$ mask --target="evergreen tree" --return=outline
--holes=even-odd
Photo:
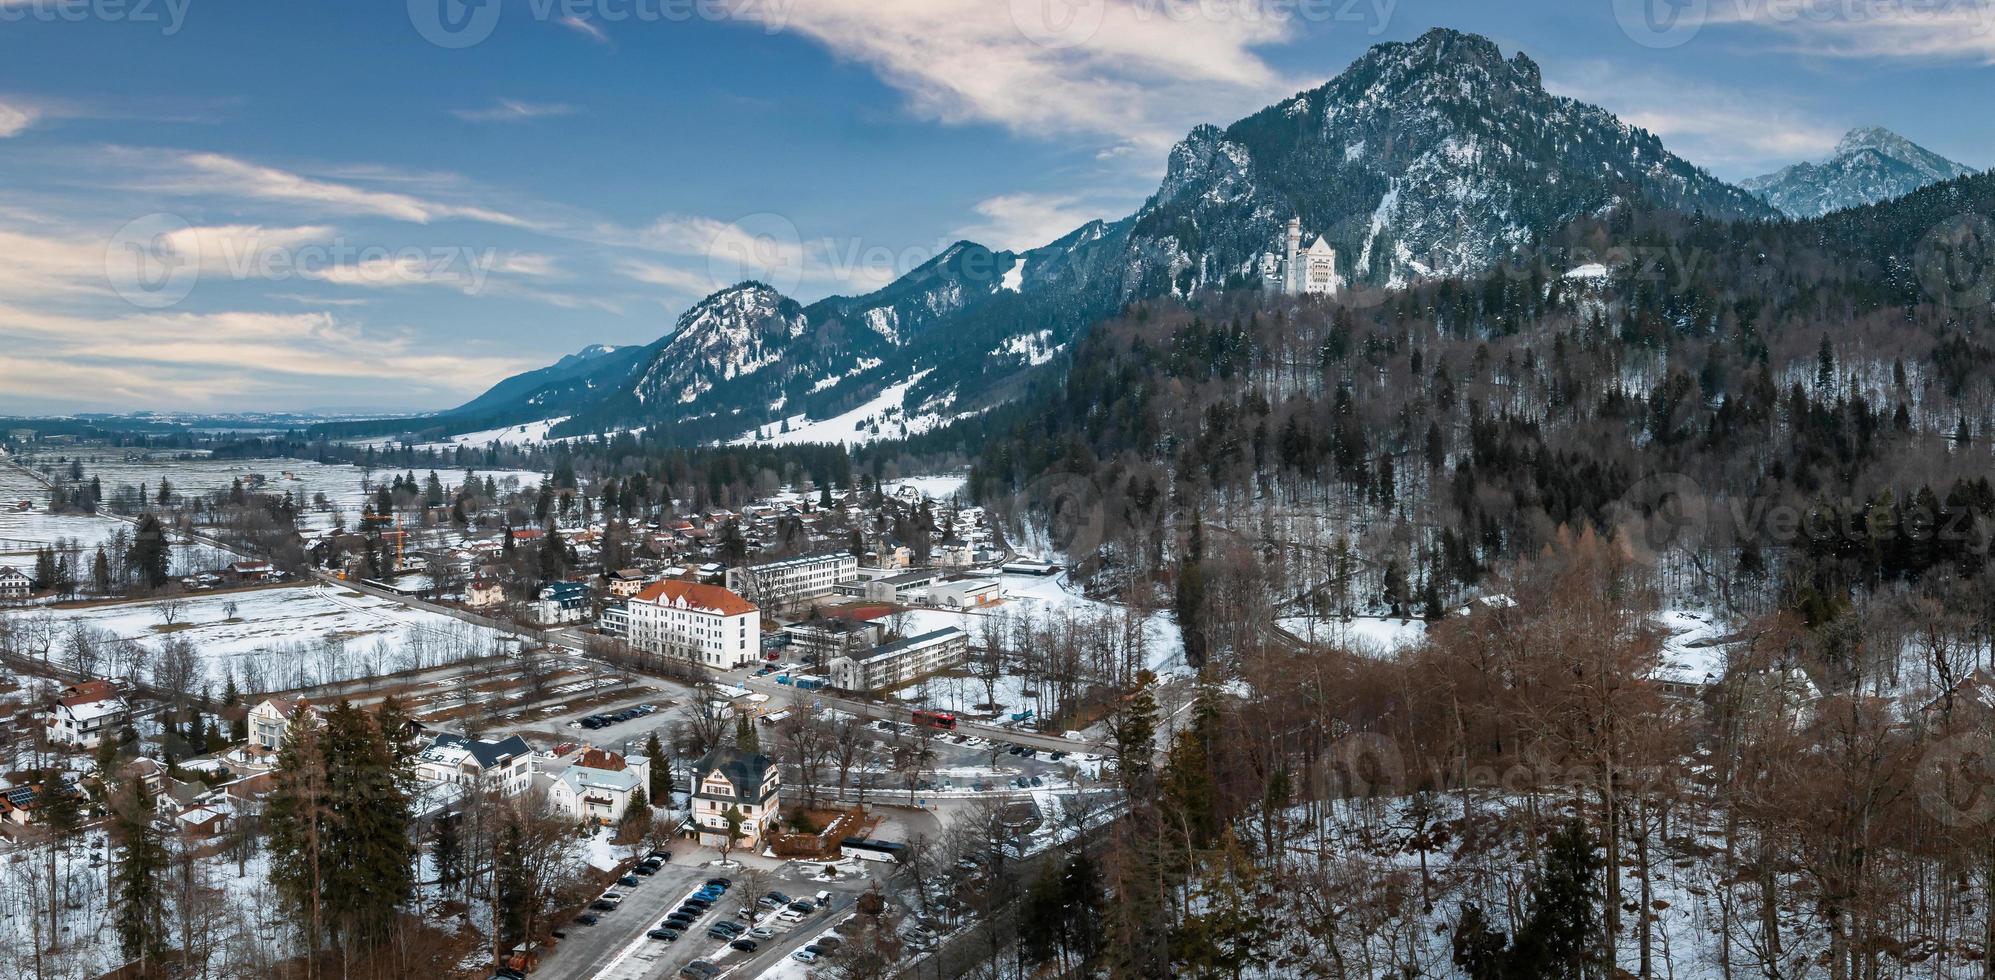
[[[650,800],[659,800],[670,801],[670,780],[669,761],[665,756],[663,747],[655,730],[648,736],[645,748],[646,755],[650,762],[647,793]]]
[[[500,832],[494,851],[494,913],[499,949],[510,949],[525,940],[532,899],[524,834],[516,816],[507,820]]]
[[[163,588],[169,579],[171,551],[164,528],[155,516],[149,514],[142,517],[133,538],[131,551],[127,558],[127,564],[136,574],[142,587],[148,591]]]
[[[459,817],[453,813],[446,813],[435,822],[432,834],[432,860],[437,873],[439,884],[445,894],[454,894],[463,877],[463,863],[462,844],[458,827]]]
[[[1185,554],[1179,565],[1174,605],[1188,665],[1196,669],[1202,668],[1209,653],[1205,618],[1207,610],[1202,522],[1195,512],[1188,536]]]
[[[153,825],[153,802],[141,778],[134,775],[114,798],[108,832],[119,851],[109,875],[113,904],[112,919],[122,957],[138,963],[140,975],[148,975],[147,965],[164,951],[167,942],[166,893],[162,878],[168,864],[168,855],[158,830]]]
[[[736,746],[743,751],[753,753],[759,752],[759,734],[747,714],[737,715],[736,724]]]

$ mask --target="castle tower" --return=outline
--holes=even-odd
[[[1285,255],[1282,267],[1283,283],[1283,292],[1289,295],[1299,295],[1303,292],[1304,276],[1300,265],[1302,232],[1299,218],[1291,218],[1287,228]]]
[[[1303,265],[1298,271],[1297,278],[1302,286],[1301,292],[1316,295],[1334,295],[1338,292],[1339,284],[1336,272],[1336,250],[1320,235],[1303,256]]]

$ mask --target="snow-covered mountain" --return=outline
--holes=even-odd
[[[1158,191],[1135,213],[1114,222],[1092,221],[1043,247],[1013,254],[963,241],[877,292],[800,305],[757,282],[734,286],[701,300],[649,353],[624,388],[571,413],[558,436],[670,423],[679,438],[721,441],[800,418],[822,420],[874,405],[883,392],[904,391],[899,417],[957,418],[1013,396],[1024,374],[1056,357],[1080,330],[1133,299],[1260,282],[1259,262],[1292,217],[1338,250],[1338,273],[1348,282],[1388,285],[1484,269],[1512,248],[1574,220],[1625,205],[1671,208],[1729,218],[1774,217],[1768,204],[1673,155],[1654,137],[1599,108],[1545,92],[1536,65],[1521,53],[1506,59],[1488,38],[1437,29],[1414,41],[1376,45],[1335,79],[1225,127],[1200,126],[1172,150]]]
[[[1930,151],[1890,131],[1875,126],[1849,130],[1826,161],[1801,163],[1742,182],[1742,186],[1793,218],[1809,218],[1842,209],[1872,204],[1909,194],[1923,186],[1972,174],[1974,170]]]

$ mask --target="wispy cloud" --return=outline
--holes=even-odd
[[[1077,195],[1017,193],[997,196],[978,202],[973,208],[981,220],[959,229],[958,235],[996,249],[1024,250],[1044,245],[1101,215],[1099,211],[1085,206]]]
[[[21,104],[0,100],[0,138],[14,137],[23,132],[37,120],[39,113],[34,108]]]
[[[492,106],[479,109],[460,109],[453,112],[458,118],[473,122],[522,122],[542,118],[568,116],[577,112],[574,106],[558,103],[535,103],[509,99],[500,99]]]
[[[1653,132],[1675,153],[1722,176],[1737,178],[1753,176],[1802,160],[1827,155],[1847,128],[1790,104],[1768,91],[1736,89],[1667,75],[1630,70],[1627,66],[1597,61],[1545,66],[1547,88],[1557,93],[1603,106],[1626,122]]]
[[[590,21],[582,17],[570,15],[560,18],[557,22],[563,26],[580,34],[597,43],[606,45],[610,44],[610,39],[606,32]]]
[[[157,187],[182,193],[242,197],[309,205],[332,213],[369,215],[422,224],[444,219],[460,219],[517,227],[532,227],[528,221],[496,209],[445,202],[396,191],[375,190],[346,182],[317,178],[217,153],[182,153],[172,159],[172,171],[160,178]]]
[[[1191,124],[1256,108],[1309,83],[1282,74],[1255,53],[1257,48],[1288,42],[1300,35],[1291,4],[1250,0],[1197,7],[1199,16],[1177,16],[1153,0],[1089,0],[1077,3],[992,2],[988,0],[931,0],[897,5],[870,0],[763,0],[742,4],[739,15],[812,38],[838,54],[870,66],[886,81],[903,91],[917,114],[944,121],[993,123],[1031,135],[1087,134],[1159,149],[1180,137]]]
[[[1722,0],[1711,4],[1706,24],[1750,25],[1782,35],[1781,48],[1792,53],[1839,58],[1911,60],[1951,59],[1995,64],[1995,2],[1984,0],[1853,0],[1832,4],[1767,3],[1762,0]]]

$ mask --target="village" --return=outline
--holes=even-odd
[[[894,908],[897,953],[916,957],[971,920],[980,851],[1020,861],[1097,826],[1114,765],[1091,677],[1174,669],[1176,635],[1169,623],[1067,592],[1059,566],[1010,550],[990,514],[957,501],[960,478],[932,477],[848,487],[796,486],[738,505],[624,520],[616,486],[557,492],[538,473],[390,475],[386,484],[351,466],[352,489],[287,459],[259,467],[93,460],[89,448],[60,444],[5,459],[10,564],[0,564],[0,706],[6,725],[0,922],[40,953],[25,976],[94,976],[115,972],[102,848],[31,874],[26,854],[54,847],[55,830],[104,818],[114,785],[142,786],[158,827],[213,893],[211,930],[231,933],[210,964],[282,960],[287,942],[266,908],[242,907],[261,861],[266,810],[294,732],[347,705],[372,714],[397,745],[408,784],[420,908],[456,918],[447,933],[465,977],[517,971],[556,976],[667,976],[695,961],[744,976],[806,966],[839,946],[828,919],[794,901],[696,935],[612,912],[663,898],[663,887],[633,897],[631,886],[717,868],[754,879],[748,895],[818,893],[822,909],[884,893]],[[560,823],[575,864],[528,934],[501,945],[494,899],[470,886],[455,837],[507,807]],[[109,584],[72,570],[102,564],[157,522],[172,558],[159,581],[123,554]],[[1099,639],[1104,663],[1059,663],[1049,655],[1083,628]],[[245,528],[254,513],[287,516],[295,533]]]

